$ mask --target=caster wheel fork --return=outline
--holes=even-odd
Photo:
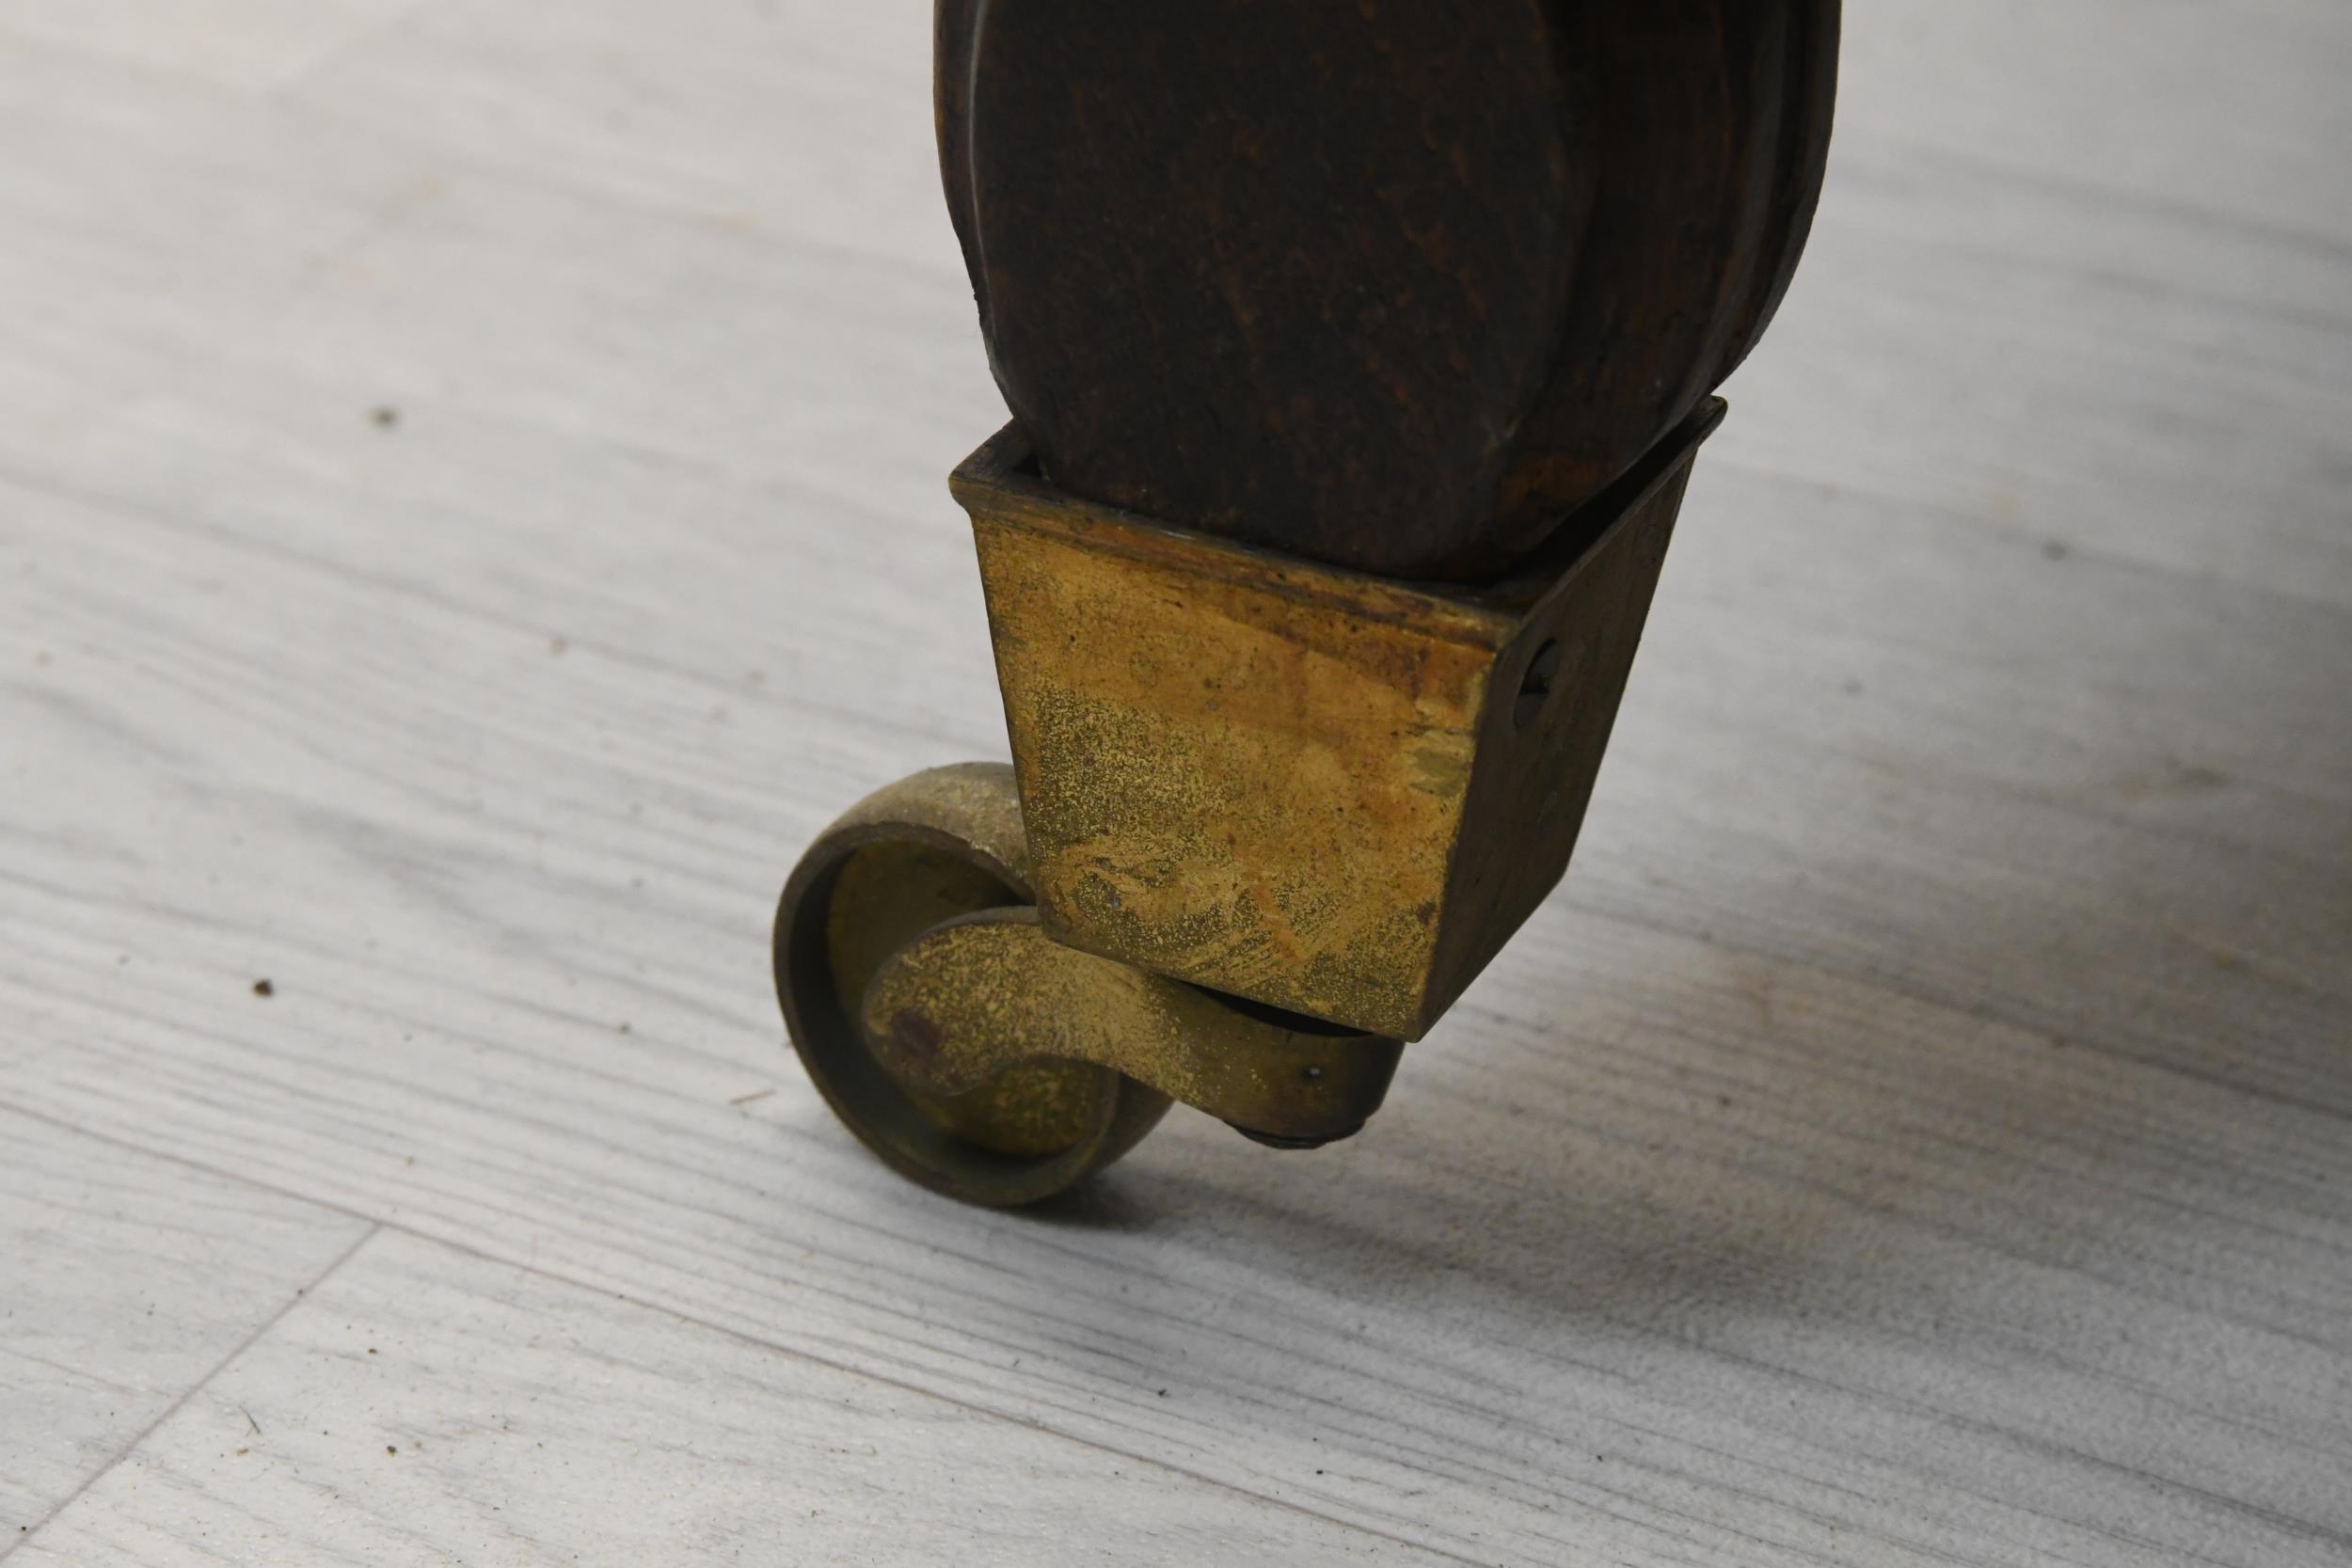
[[[1041,927],[1034,906],[1013,770],[1001,765],[965,764],[921,772],[867,797],[818,838],[793,872],[781,900],[774,942],[775,978],[788,1030],[809,1073],[836,1114],[880,1157],[906,1177],[966,1202],[1005,1207],[1039,1201],[1078,1182],[1131,1149],[1178,1098],[1275,1147],[1310,1147],[1353,1133],[1378,1104],[1403,1048],[1401,1043],[1248,1004],[1060,944]]]

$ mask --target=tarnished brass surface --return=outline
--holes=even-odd
[[[949,918],[1006,905],[1011,891],[969,858],[918,841],[881,840],[857,848],[842,862],[826,914],[826,937],[834,982],[846,1000],[864,996],[897,950]],[[920,1075],[897,1074],[914,1104],[940,1126],[999,1153],[1032,1156],[1054,1155],[1075,1145],[1085,1134],[1101,1073],[1080,1061],[1029,1060],[951,1085],[927,1085]]]
[[[1400,1057],[1402,1042],[1248,1012],[1195,988],[1062,945],[1044,933],[1028,909],[997,909],[966,915],[935,927],[888,958],[866,988],[862,1024],[876,1054],[898,1080],[951,1101],[1041,1066],[1037,1058],[1099,1064],[1271,1142],[1309,1146],[1353,1134],[1378,1106]]]
[[[968,1201],[1000,1206],[1036,1201],[1066,1188],[1118,1158],[1147,1133],[1168,1105],[1167,1097],[1105,1067],[1081,1061],[1028,1059],[988,1080],[936,1093],[918,1075],[902,1077],[876,1054],[856,1019],[860,999],[894,953],[941,923],[979,910],[1028,906],[1025,853],[1011,770],[1000,764],[968,764],[923,772],[882,789],[853,807],[813,843],[786,884],[773,940],[776,985],[789,1032],[811,1077],[841,1119],[883,1160],[907,1177]]]
[[[1605,497],[1563,528],[1549,557],[1513,580],[1482,590],[1393,582],[1229,544],[1065,496],[1038,475],[1010,426],[964,463],[951,483],[973,519],[1042,926],[1060,942],[1194,984],[1396,1039],[1418,1038],[1510,936],[1565,871],[1615,713],[1694,451],[1721,415],[1720,403],[1706,407]]]

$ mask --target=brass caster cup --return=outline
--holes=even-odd
[[[1042,924],[1061,942],[1221,992],[1394,1038],[1420,1039],[1557,883],[1568,863],[1634,656],[1696,450],[1723,412],[1712,400],[1507,579],[1485,585],[1421,584],[1366,576],[1174,529],[1066,495],[1037,474],[1017,430],[1008,428],[958,468],[950,487],[971,514]]]

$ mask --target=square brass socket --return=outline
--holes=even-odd
[[[972,518],[1042,922],[1059,941],[1140,968],[1345,1026],[1406,1040],[1422,1037],[1561,879],[1570,857],[1650,602],[1694,453],[1723,412],[1712,400],[1606,494],[1567,521],[1539,560],[1506,581],[1479,587],[1392,581],[1224,542],[1065,495],[1040,475],[1017,427],[1007,426],[955,470],[950,486]]]

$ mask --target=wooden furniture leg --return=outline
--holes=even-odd
[[[1405,1042],[1422,1037],[1556,883],[1568,863],[1698,446],[1724,414],[1712,392],[1761,335],[1795,268],[1824,174],[1836,55],[1836,0],[1541,0],[1370,8],[1248,0],[1113,8],[1080,0],[939,0],[934,39],[943,182],[1011,422],[956,470],[951,487],[972,516],[1014,764],[935,768],[869,796],[818,839],[787,885],[775,931],[775,981],[797,1049],[840,1117],[898,1170],[962,1199],[1011,1205],[1048,1196],[1119,1157],[1178,1099],[1276,1147],[1310,1147],[1356,1132],[1378,1106]]]

